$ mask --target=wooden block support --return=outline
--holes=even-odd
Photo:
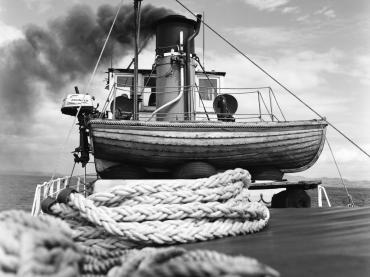
[[[269,181],[264,182],[252,183],[249,188],[250,190],[273,189],[283,188],[290,189],[301,189],[305,190],[317,188],[317,186],[321,184],[321,180],[307,180],[305,181],[279,181],[267,182]],[[113,180],[103,179],[98,179],[94,184],[94,192],[102,192],[107,191],[116,186],[131,184],[135,184],[152,183],[150,184],[159,183],[170,183],[175,180],[169,179],[155,179],[151,180],[147,179],[133,180],[127,180],[117,179]],[[181,181],[189,182],[190,183],[195,180],[189,179],[181,179]]]
[[[249,188],[250,190],[259,189],[274,189],[278,188],[295,189],[301,189],[305,190],[318,188],[316,187],[322,183],[322,181],[320,180],[306,180],[304,181],[284,181],[264,182],[252,183],[250,187]]]

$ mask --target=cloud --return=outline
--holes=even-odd
[[[49,22],[47,26],[43,27],[32,25],[25,26],[23,34],[16,29],[2,24],[0,28],[0,37],[4,44],[0,48],[0,99],[2,106],[0,113],[2,120],[2,131],[0,135],[0,144],[7,146],[0,149],[0,163],[3,168],[16,168],[20,170],[24,168],[35,169],[45,168],[59,157],[53,157],[58,150],[60,143],[64,141],[65,134],[69,127],[61,124],[60,103],[62,97],[67,91],[71,92],[74,84],[84,84],[84,80],[89,77],[115,15],[116,7],[105,5],[98,8],[96,12],[87,6],[75,6],[66,14]],[[113,50],[117,59],[129,54],[132,48],[133,18],[132,6],[126,5],[121,8],[120,15],[114,28],[101,61],[101,65],[108,64]],[[154,23],[160,18],[172,12],[168,9],[145,5],[142,9],[142,27],[141,32],[142,42],[154,35]],[[78,135],[74,135],[75,142],[72,147],[67,148],[68,152],[78,145]],[[91,86],[88,92],[93,92]],[[101,84],[100,91],[105,85]]]
[[[350,74],[355,77],[364,85],[370,86],[370,55],[359,55],[361,56],[354,57],[354,65],[355,67]]]
[[[321,15],[325,16],[326,17],[331,19],[336,17],[336,14],[334,10],[329,8],[330,7],[325,6],[315,12],[314,14]]]
[[[289,7],[285,7],[282,9],[282,13],[286,14],[293,13],[299,13],[300,11],[299,7],[293,6],[287,6]]]
[[[230,31],[243,41],[254,45],[263,46],[271,46],[278,45],[284,42],[289,41],[292,36],[292,33],[282,28],[278,27],[239,27],[227,30]]]
[[[369,180],[370,177],[368,172],[369,163],[369,159],[362,153],[351,145],[346,141],[339,142],[337,141],[332,141],[332,137],[330,135],[329,139],[333,152],[336,161],[343,177],[349,180]],[[326,143],[323,151],[319,159],[314,166],[306,171],[294,174],[313,178],[319,178],[324,176],[339,177],[333,158]],[[370,151],[370,145],[368,144],[363,145],[363,147],[366,151]]]
[[[325,148],[318,161],[314,165],[314,166],[305,171],[292,174],[288,174],[290,175],[303,176],[307,178],[316,178],[329,177],[340,178],[331,155],[326,148]],[[335,153],[335,156],[342,175],[344,179],[351,180],[369,180],[370,178],[368,171],[369,164],[368,161],[353,160],[349,162],[343,162],[339,154],[340,153]],[[356,154],[359,156],[362,154]],[[348,155],[353,155],[352,153]]]
[[[339,62],[343,55],[342,52],[336,49],[331,49],[326,52],[317,52],[309,50],[301,51],[295,54],[291,50],[287,50],[277,57],[261,56],[256,56],[251,58],[273,75],[275,75],[279,78],[291,88],[297,90],[314,88],[325,83],[325,79],[323,73],[339,73]],[[258,85],[267,85],[265,75],[253,66],[249,66],[248,62],[241,62],[241,58],[239,54],[227,56],[220,56],[215,53],[208,52],[207,60],[210,67],[222,64],[222,70],[228,71],[228,77],[231,77],[234,82],[241,86],[246,86],[245,82],[254,83]]]
[[[245,3],[254,7],[255,7],[260,10],[273,11],[280,7],[285,5],[291,1],[289,0],[244,0]]]
[[[349,163],[347,164],[354,162],[368,162],[368,158],[358,150],[350,145],[351,144],[346,144],[345,146],[340,144],[341,145],[331,145],[333,152],[335,158],[338,163],[344,163],[342,164]],[[323,162],[332,162],[333,158],[330,152],[326,151],[322,154],[321,158]],[[365,147],[365,149],[368,148],[369,147]]]
[[[53,7],[53,1],[51,0],[27,0],[26,3],[26,4],[29,10],[30,9],[36,11],[39,13],[43,13],[48,11],[52,9]]]
[[[343,72],[342,66],[346,64],[346,58],[344,53],[337,49],[331,49],[327,51],[318,52],[310,50],[302,50],[295,53],[291,50],[287,50],[279,56],[274,57],[266,56],[251,56],[255,61],[285,85],[304,101],[324,116],[328,116],[329,121],[351,137],[368,151],[370,150],[370,144],[366,145],[368,138],[367,133],[362,131],[364,137],[355,132],[359,125],[366,130],[368,114],[356,119],[356,127],[353,123],[353,119],[361,108],[358,103],[368,103],[365,95],[359,95],[357,101],[352,102],[353,96],[347,91],[346,87],[341,87],[341,78],[346,82],[351,82],[356,79],[349,76],[350,72]],[[214,69],[220,71],[226,71],[225,87],[271,86],[288,120],[307,119],[317,118],[311,112],[290,95],[281,89],[263,74],[238,54],[222,56],[209,52],[206,58],[208,70]],[[370,179],[368,172],[369,162],[364,155],[343,139],[334,131],[330,129],[329,136],[332,148],[335,152],[335,156],[342,170],[343,176],[352,179]],[[307,177],[338,176],[330,153],[326,148],[315,166],[307,171],[298,173]],[[255,105],[257,102],[249,103],[238,98],[241,110],[248,106],[247,112],[254,113],[249,106]],[[366,64],[370,62],[370,57],[362,57],[357,60]]]
[[[339,65],[342,58],[342,53],[334,48],[326,52],[302,51],[297,53],[287,50],[280,55],[274,57],[266,56],[251,56],[252,60],[258,64],[307,103],[325,115],[333,114],[337,115],[339,106],[342,110],[340,117],[343,112],[343,108],[348,106],[345,99],[349,96],[337,97],[332,97],[339,94],[328,82],[327,75],[336,73],[340,70]],[[223,56],[218,55],[209,51],[206,58],[207,61],[206,66],[208,70],[224,71],[227,73],[224,86],[237,88],[270,86],[274,91],[283,110],[287,120],[310,119],[317,118],[317,116],[307,109],[288,93],[253,65],[238,54]],[[249,105],[249,100],[238,99],[241,106],[240,110],[244,109],[244,105]],[[255,114],[255,110],[248,107],[248,111]],[[258,103],[253,102],[256,108]]]
[[[307,15],[303,15],[296,18],[298,19],[295,19],[299,22],[307,22],[310,18],[311,16],[309,14],[305,14]]]
[[[285,80],[292,87],[298,89],[311,88],[316,87],[325,83],[325,78],[322,73],[339,73],[339,61],[343,56],[342,52],[336,49],[331,49],[326,52],[317,52],[309,50],[299,52],[294,54],[289,50],[286,51],[285,55],[275,60],[275,67],[280,76],[284,76]]]
[[[0,135],[0,143],[7,146],[0,149],[0,163],[3,170],[12,170],[16,169],[19,171],[25,170],[46,171],[51,172],[58,162],[59,156],[58,152],[61,150],[61,146],[65,140],[66,134],[72,123],[72,117],[63,116],[60,112],[60,103],[56,104],[44,97],[38,97],[38,108],[36,114],[29,118],[27,122],[29,126],[25,132],[20,133],[14,132],[14,122],[5,121],[3,126],[4,130]],[[77,145],[76,139],[65,149],[65,152],[71,152]],[[70,171],[68,163],[64,163],[64,166],[68,166],[68,170],[64,169],[63,173]],[[73,139],[78,138],[77,134],[73,133]],[[66,155],[70,159],[71,155]]]
[[[10,26],[7,25],[0,21],[0,47],[1,47],[8,43],[17,39],[24,38],[22,31],[14,27]]]
[[[315,11],[314,12],[298,16],[296,20],[299,22],[309,22],[311,23],[313,21],[320,22],[322,18],[323,17],[327,19],[332,19],[336,18],[336,14],[334,10],[326,6],[325,6]]]
[[[277,27],[237,27],[228,29],[227,31],[232,33],[238,37],[238,39],[244,41],[250,47],[256,47],[254,46],[263,47],[273,47],[277,46],[282,47],[290,47],[296,46],[313,38],[314,35],[311,33],[307,33],[299,32],[291,28]]]
[[[29,119],[34,113],[40,91],[52,98],[59,95],[65,86],[77,80],[81,80],[91,72],[115,15],[116,8],[109,5],[100,6],[96,12],[86,6],[79,5],[70,9],[67,15],[54,19],[44,28],[33,25],[25,26],[24,38],[17,40],[10,44],[0,48],[0,99],[4,105],[0,112],[0,116],[4,117],[9,114],[14,113],[8,120],[17,121],[17,130],[22,131],[28,128],[29,124],[21,125],[23,121]],[[131,5],[124,5],[120,11],[120,15],[112,32],[101,61],[102,65],[108,62],[111,55],[122,57],[129,53],[132,48],[133,34],[134,30],[132,17],[134,16]],[[172,12],[164,8],[157,8],[151,5],[147,5],[142,8],[141,15],[142,28],[140,34],[143,42],[154,35],[154,22]],[[44,89],[39,90],[35,88],[36,82],[40,82],[44,85]]]

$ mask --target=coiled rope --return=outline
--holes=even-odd
[[[209,177],[195,180],[190,184],[177,179],[171,184],[162,184],[157,182],[151,186],[147,184],[118,186],[106,193],[97,193],[86,198],[70,189],[60,192],[57,200],[52,200],[45,211],[55,216],[45,215],[35,218],[16,211],[0,213],[0,275],[10,276],[107,276],[278,276],[277,272],[253,259],[245,257],[233,257],[210,251],[187,251],[179,247],[161,248],[149,248],[155,246],[202,241],[229,236],[258,232],[268,224],[269,212],[265,205],[248,201],[248,187],[251,179],[247,170],[235,169]]]

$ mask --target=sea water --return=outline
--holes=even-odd
[[[34,196],[36,185],[44,182],[49,180],[51,176],[34,176],[24,175],[4,174],[0,174],[0,211],[12,209],[19,209],[29,211],[31,211]]]

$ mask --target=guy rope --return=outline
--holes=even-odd
[[[197,179],[192,183],[176,180],[171,184],[156,183],[152,185],[147,183],[133,186],[128,185],[114,187],[108,192],[93,194],[86,198],[69,187],[60,192],[57,199],[49,198],[43,204],[44,212],[51,214],[37,217],[27,216],[23,212],[12,211],[0,213],[0,231],[2,239],[0,243],[0,272],[9,276],[196,276],[279,276],[276,271],[250,258],[242,257],[233,257],[210,251],[187,251],[179,247],[163,248],[147,248],[149,247],[209,240],[222,237],[246,234],[259,231],[267,225],[269,218],[269,210],[265,205],[248,201],[248,187],[251,181],[248,171],[241,169],[234,169],[207,178]]]

